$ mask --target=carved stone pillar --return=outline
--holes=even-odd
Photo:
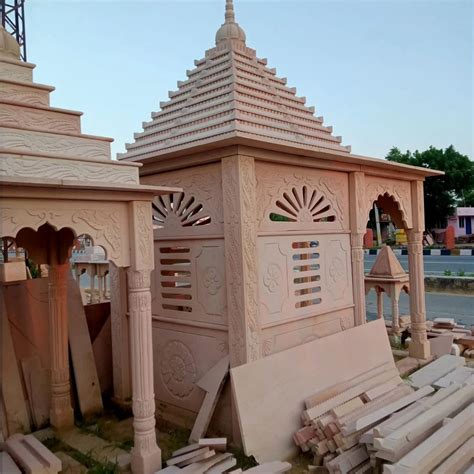
[[[153,377],[152,320],[151,301],[151,271],[154,265],[151,202],[131,202],[130,206],[131,228],[131,267],[127,272],[130,341],[131,368],[132,378],[132,406],[134,418],[134,447],[132,451],[132,471],[136,474],[152,474],[161,468],[161,451],[156,443],[155,422],[155,401]]]
[[[400,295],[399,291],[395,288],[393,292],[391,300],[392,312],[392,334],[397,335],[399,335],[400,331],[399,312],[399,295]]]
[[[424,226],[424,208],[423,185],[422,181],[412,182],[411,191],[413,219],[413,229],[408,229],[408,251],[410,294],[411,334],[412,341],[409,346],[409,352],[410,356],[423,359],[427,359],[430,355],[430,346],[427,339],[426,326],[425,294],[424,279],[423,254],[423,247],[422,243]]]
[[[377,303],[377,317],[378,319],[382,319],[384,318],[383,313],[383,303],[384,293],[382,290],[378,289],[376,289]]]
[[[224,191],[224,226],[227,288],[227,299],[229,330],[229,351],[231,367],[238,366],[261,358],[260,337],[260,326],[258,313],[257,244],[257,206],[255,165],[254,158],[245,156],[234,156],[222,159],[222,182]]]
[[[68,343],[68,321],[67,298],[67,286],[70,269],[69,263],[63,264],[54,264],[49,267],[50,342],[51,358],[51,391],[52,389],[51,401],[50,422],[53,427],[60,430],[72,427],[74,423],[74,418],[70,394],[69,358]]]
[[[126,273],[123,268],[117,268],[112,262],[109,266],[110,272],[110,293],[111,315],[112,349],[114,398],[117,402],[123,403],[132,396],[130,365],[130,346],[129,323],[127,315],[127,292]]]
[[[352,273],[353,289],[354,301],[355,325],[360,325],[366,323],[366,300],[364,278],[365,278],[364,267],[364,252],[363,243],[368,217],[365,206],[365,175],[361,172],[352,172],[349,177],[350,211],[351,239],[351,251]]]

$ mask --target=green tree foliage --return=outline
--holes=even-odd
[[[392,148],[387,156],[387,160],[415,166],[444,171],[446,175],[437,177],[427,178],[424,184],[425,212],[425,223],[426,229],[445,226],[447,217],[452,215],[456,206],[473,205],[474,197],[474,162],[467,156],[456,151],[452,145],[443,150],[431,147],[427,150],[421,152],[417,150],[415,152],[407,151],[403,153],[396,147]]]

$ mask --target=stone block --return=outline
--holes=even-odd
[[[465,365],[465,358],[449,355],[445,355],[434,361],[412,374],[409,379],[410,385],[416,388],[420,388],[426,385],[430,385],[445,375],[459,367]]]

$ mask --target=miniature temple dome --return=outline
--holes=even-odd
[[[0,56],[6,57],[14,59],[20,59],[20,47],[15,38],[8,33],[3,26],[0,25]]]
[[[225,21],[216,34],[216,46],[228,40],[234,40],[239,41],[245,44],[246,39],[246,35],[244,31],[240,26],[235,20],[235,17],[233,4],[233,0],[226,0],[226,4]]]

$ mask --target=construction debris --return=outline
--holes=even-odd
[[[157,472],[156,474],[173,474],[177,473],[186,474],[221,474],[225,472],[237,474],[243,472],[241,469],[230,470],[236,465],[237,461],[231,453],[226,452],[227,444],[227,438],[201,438],[198,442],[182,448],[173,452],[171,457],[167,462],[167,467]],[[274,461],[245,470],[246,473],[277,474],[289,471],[292,465],[286,462]]]
[[[465,472],[474,464],[472,444],[474,433],[474,370],[465,366],[465,358],[445,355],[415,372],[406,383],[399,378],[395,378],[364,391],[362,387],[370,381],[370,376],[363,380],[358,379],[352,387],[345,386],[341,392],[336,393],[323,390],[310,397],[316,404],[309,410],[304,410],[302,416],[304,426],[293,435],[294,442],[302,451],[314,454],[313,462],[308,467],[309,472],[318,472],[341,473],[374,473],[395,474],[419,472],[434,472],[438,473]]]

